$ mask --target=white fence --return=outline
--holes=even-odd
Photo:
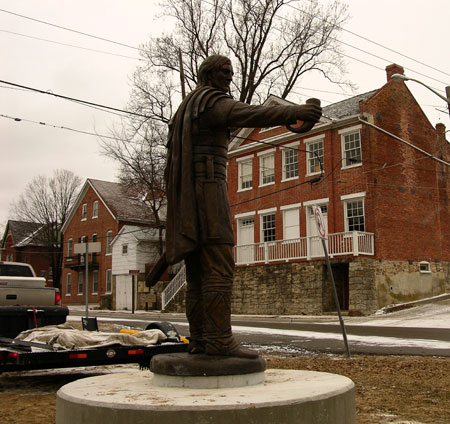
[[[321,257],[325,256],[323,250],[321,239],[317,236],[294,239],[235,246],[234,251],[234,258],[237,265],[253,264],[258,263],[267,263],[275,261],[286,261],[297,259],[308,259]],[[328,253],[330,257],[342,255],[374,255],[374,236],[372,233],[353,231],[355,232],[349,232],[329,234],[327,238]]]

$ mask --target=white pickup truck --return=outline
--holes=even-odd
[[[64,323],[69,312],[67,307],[61,306],[61,297],[59,289],[45,286],[46,282],[44,278],[36,277],[34,270],[29,264],[24,263],[0,261],[0,337],[14,337],[22,331],[32,328],[48,325],[52,325]]]
[[[0,262],[0,306],[17,306],[22,305],[45,306],[50,306],[61,305],[61,298],[59,289],[50,287],[46,287],[46,282],[45,278],[37,277],[31,265],[26,263],[12,262]]]

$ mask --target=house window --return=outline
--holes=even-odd
[[[365,231],[364,203],[363,199],[348,201],[345,203],[346,215],[346,231]]]
[[[107,232],[106,243],[106,254],[111,254],[112,252],[112,248],[111,244],[112,240],[112,232],[111,230]]]
[[[252,188],[252,159],[246,159],[248,160],[243,160],[238,162],[238,173],[239,185],[238,190],[247,190]]]
[[[49,268],[48,279],[49,281],[53,281],[53,268],[51,267]]]
[[[46,278],[46,270],[41,270],[40,273],[40,277],[45,278]]]
[[[291,148],[282,150],[283,154],[282,156],[283,160],[283,180],[292,179],[298,177],[298,150],[295,148]]]
[[[106,293],[111,293],[112,291],[112,271],[111,269],[107,269],[106,272]]]
[[[68,260],[72,260],[73,252],[73,239],[71,238],[72,239],[68,239],[67,246],[67,254]]]
[[[69,272],[66,276],[66,296],[70,296],[71,294],[71,286],[72,274],[70,273]]]
[[[82,272],[79,272],[78,275],[78,280],[77,293],[78,295],[82,295],[83,293],[83,287],[84,277]]]
[[[92,242],[96,242],[97,240],[97,234],[94,233],[92,236]]]
[[[419,264],[419,272],[422,273],[431,273],[431,266],[429,262],[425,261],[421,261]]]
[[[300,229],[299,220],[300,216],[299,211],[299,207],[293,207],[282,207],[283,211],[283,239],[285,240],[292,239],[296,239],[300,237]]]
[[[307,175],[312,175],[317,174],[321,172],[321,163],[323,163],[324,151],[324,144],[323,137],[319,138],[321,139],[315,141],[307,142],[306,147],[307,152],[308,150],[307,157]]]
[[[82,214],[81,218],[82,220],[86,220],[87,218],[87,204],[83,204],[82,207]]]
[[[92,292],[92,294],[97,294],[98,292],[98,271],[94,269],[93,274]]]
[[[275,214],[268,214],[262,216],[262,238],[264,242],[268,242],[275,241]]]
[[[341,134],[342,156],[343,168],[351,167],[360,165],[362,162],[362,154],[361,145],[360,130],[361,126],[357,126],[355,127],[349,128],[339,131],[340,136]]]
[[[85,251],[86,247],[84,247],[83,252],[84,253],[80,254],[80,263],[83,264],[85,263],[85,255],[86,257]],[[82,236],[80,239],[80,243],[87,243],[87,241],[88,241],[86,236]]]
[[[264,185],[268,184],[273,183],[275,179],[274,164],[274,153],[270,153],[272,154],[267,154],[260,156],[260,162],[259,160],[260,168],[260,185]]]
[[[122,255],[127,255],[128,253],[128,246],[127,244],[123,244],[122,247]]]
[[[98,201],[94,201],[93,204],[93,213],[92,218],[97,218],[98,216]]]

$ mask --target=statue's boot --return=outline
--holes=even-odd
[[[192,354],[196,354],[205,353],[205,349],[203,337],[203,315],[204,317],[201,295],[193,295],[187,292],[186,297],[186,314],[189,324],[190,337],[189,338],[188,353]]]
[[[205,345],[205,353],[209,355],[227,356],[245,358],[251,359],[258,358],[258,353],[242,347],[236,342],[232,334],[231,321],[231,284],[225,284],[215,283],[206,285],[203,289],[203,296],[204,320],[203,324]]]

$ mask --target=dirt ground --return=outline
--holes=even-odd
[[[381,356],[356,355],[349,359],[340,356],[320,355],[308,355],[284,357],[272,355],[265,355],[268,368],[300,369],[327,372],[344,375],[352,379],[356,386],[357,424],[384,424],[391,423],[402,424],[411,423],[450,424],[450,358]],[[114,366],[79,369],[40,371],[17,373],[5,373],[0,376],[0,424],[32,424],[53,423],[55,419],[56,392],[62,386],[77,379],[104,373],[117,372],[119,366]],[[130,366],[121,366],[129,371]]]

